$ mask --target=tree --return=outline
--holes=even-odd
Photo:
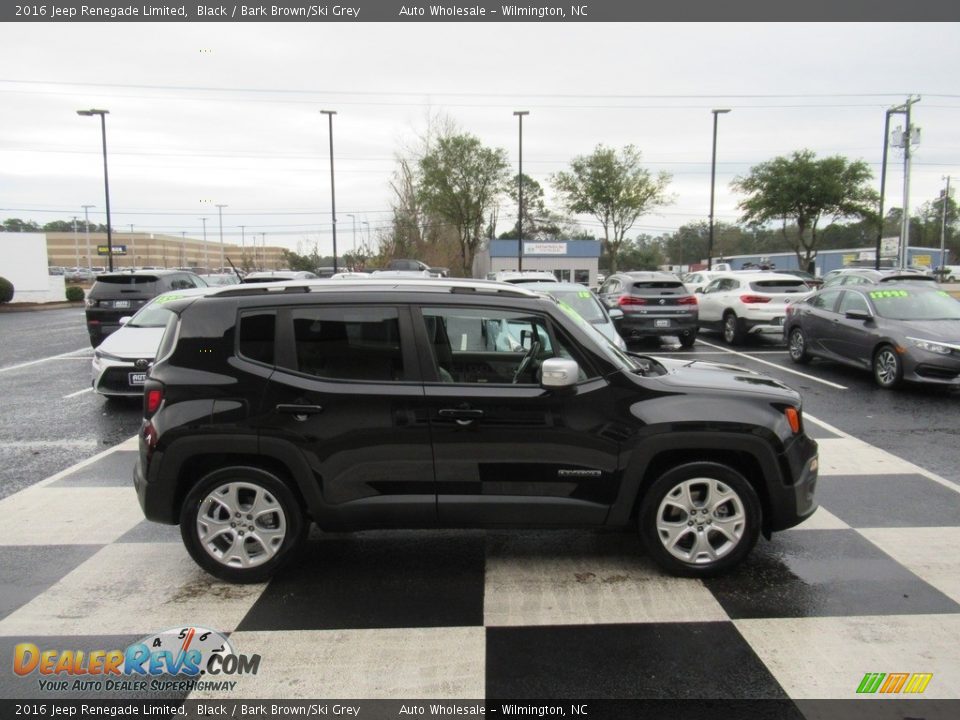
[[[459,247],[459,259],[464,276],[471,276],[474,257],[484,238],[489,213],[494,210],[499,199],[506,190],[509,178],[506,150],[485,148],[479,139],[468,133],[439,137],[419,162],[420,180],[418,190],[418,198],[427,212],[442,219],[456,230]]]
[[[32,221],[24,221],[18,218],[11,218],[3,221],[0,231],[13,232],[39,232],[41,229],[37,223]]]
[[[752,168],[748,177],[738,177],[732,184],[733,189],[749,196],[738,204],[743,214],[742,221],[754,225],[777,221],[781,223],[783,239],[791,245],[802,268],[806,268],[817,255],[819,237],[818,227],[822,219],[830,218],[832,222],[843,217],[874,218],[878,195],[867,185],[873,175],[864,160],[851,162],[841,156],[832,156],[818,160],[810,149],[794,152],[790,157],[780,156]],[[796,225],[796,233],[790,239],[787,232],[789,221]]]
[[[523,219],[523,239],[547,240],[564,238],[569,231],[565,229],[566,219],[549,211],[546,205],[544,189],[535,179],[523,174],[523,201],[521,211]],[[519,206],[519,173],[511,179],[509,189],[511,205],[515,208]],[[515,222],[510,230],[500,235],[501,239],[514,239],[519,237],[519,222]]]
[[[625,240],[620,249],[619,258],[622,267],[632,270],[657,270],[664,262],[661,241],[646,235],[642,235],[633,240]],[[609,264],[603,261],[610,258],[601,258],[601,262],[605,267]]]
[[[648,170],[641,167],[641,153],[631,144],[619,151],[599,145],[591,155],[576,157],[571,163],[570,172],[558,172],[552,176],[553,184],[562,196],[567,210],[576,214],[590,214],[599,221],[604,231],[603,248],[609,258],[611,271],[617,271],[619,255],[627,233],[640,216],[669,203],[666,190],[671,178],[669,174],[662,172],[653,178]]]

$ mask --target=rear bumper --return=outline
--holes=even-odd
[[[623,338],[627,340],[644,337],[675,336],[698,332],[698,316],[688,317],[637,316],[625,314],[623,318],[615,322],[616,329]]]

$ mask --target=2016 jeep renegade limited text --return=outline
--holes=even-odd
[[[767,376],[734,367],[698,361],[658,359],[624,354],[557,301],[499,282],[392,280],[225,288],[213,295],[170,302],[171,318],[146,385],[135,487],[147,518],[180,526],[184,544],[195,561],[213,575],[234,582],[262,582],[303,547],[310,522],[324,529],[465,527],[637,527],[650,556],[670,573],[704,578],[730,569],[748,554],[760,535],[795,526],[816,509],[817,444],[804,433],[799,394]]]

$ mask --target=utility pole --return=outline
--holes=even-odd
[[[945,271],[946,261],[945,233],[947,218],[947,207],[949,202],[950,192],[950,185],[951,175],[946,176],[946,188],[943,195],[942,218],[941,226],[940,249],[940,265],[942,272],[940,277],[941,281],[946,277]]]
[[[96,207],[93,205],[82,205],[85,214],[86,246],[87,267],[91,267],[93,266],[90,248],[90,238],[89,221],[88,210],[93,207]]]
[[[80,268],[79,261],[79,249],[77,231],[77,217],[74,215],[72,219],[73,223],[73,232],[75,248],[75,266],[78,272]]]
[[[332,120],[337,111],[325,110],[319,112],[328,116],[329,133],[330,165],[331,188],[332,228],[333,262],[333,269],[335,275],[338,272],[337,243],[337,221],[335,205],[334,155],[333,152],[333,131]]]
[[[904,104],[892,109],[893,112],[898,112],[905,115],[905,128],[900,135],[899,129],[894,132],[894,136],[898,141],[891,144],[897,147],[902,147],[904,151],[904,171],[903,200],[899,262],[901,268],[907,267],[909,263],[909,239],[910,221],[909,198],[911,159],[910,147],[912,143],[920,144],[920,129],[911,126],[911,111],[912,105],[920,101],[920,96],[911,96]]]
[[[529,115],[529,111],[514,111],[513,115],[518,117],[519,125],[519,161],[518,184],[518,244],[517,249],[518,267],[518,271],[522,271],[523,255],[523,173],[522,169],[523,151],[523,138],[522,125],[524,116]]]
[[[222,213],[222,209],[228,205],[218,204],[216,206],[218,210],[219,220],[220,251],[220,268],[217,272],[222,272],[225,265],[224,256],[224,243],[223,236]]]
[[[209,263],[207,241],[206,224],[207,218],[203,217],[199,219],[201,219],[203,226],[204,257],[204,265],[207,272],[211,271],[210,270]]]

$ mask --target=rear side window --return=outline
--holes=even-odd
[[[241,314],[239,325],[239,354],[248,359],[270,365],[274,364],[275,353],[276,315],[271,311],[255,311]]]
[[[663,295],[682,294],[688,294],[685,287],[680,281],[642,281],[633,283],[633,289],[645,294]]]
[[[769,293],[784,293],[807,292],[809,289],[805,282],[799,278],[795,280],[780,279],[770,280],[754,281],[750,283],[750,288],[755,291]]]
[[[296,370],[302,373],[329,379],[364,381],[392,381],[405,379],[400,340],[398,313],[395,308],[361,308],[339,307],[295,309],[291,311],[295,343]]]

